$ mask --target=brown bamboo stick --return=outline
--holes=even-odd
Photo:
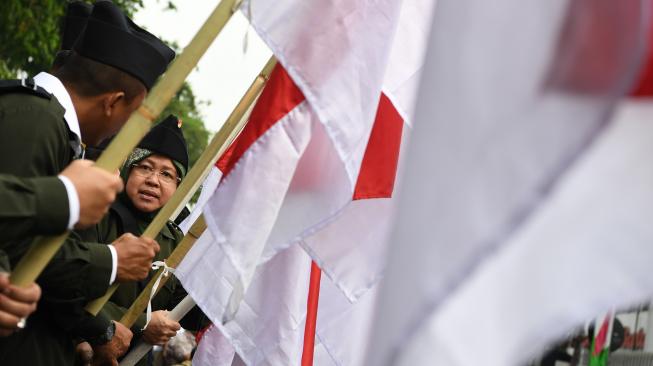
[[[275,58],[271,57],[245,93],[220,130],[215,136],[189,172],[169,201],[158,213],[142,235],[149,238],[154,238],[161,230],[173,213],[178,211],[190,198],[202,182],[201,178],[207,167],[212,166],[215,162],[226,150],[242,129],[246,122],[245,114],[261,92],[276,62]],[[86,310],[93,315],[97,314],[115,292],[119,284],[114,282],[105,295],[92,301],[86,306]],[[173,266],[169,262],[167,266]]]
[[[207,227],[202,215],[195,222],[188,233],[171,254],[165,262],[168,267],[176,268],[191,248]],[[147,306],[151,295],[154,283],[164,269],[160,267],[154,274],[151,279],[120,320],[122,324],[129,328],[135,323],[139,316]],[[170,277],[169,275],[161,278],[159,285],[156,290],[157,293],[163,287]]]
[[[213,41],[236,10],[236,4],[239,0],[222,0],[215,9],[180,56],[176,58],[166,73],[154,87],[138,110],[133,113],[126,124],[98,160],[96,165],[108,171],[116,171],[128,155],[149,130],[155,120],[174,95]],[[70,232],[66,232],[60,235],[49,237],[37,237],[11,274],[10,279],[11,283],[24,287],[34,282],[62,245]]]

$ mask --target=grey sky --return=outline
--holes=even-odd
[[[209,102],[211,105],[199,105],[207,128],[213,132],[217,131],[234,107],[253,79],[258,73],[270,55],[270,51],[250,27],[246,18],[239,11],[232,18],[201,60],[197,68],[188,78],[199,100]],[[167,2],[162,0],[145,0],[143,9],[136,14],[134,21],[156,35],[171,41],[175,41],[182,47],[187,45],[220,0],[175,0],[176,11],[164,10]],[[246,33],[248,38],[246,54],[242,52]]]

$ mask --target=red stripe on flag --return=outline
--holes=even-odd
[[[381,94],[376,116],[368,142],[352,199],[387,198],[391,197],[393,191],[400,149],[403,125],[404,121],[387,96]],[[301,366],[313,366],[314,347],[319,298],[321,269],[312,261],[307,306],[307,310]]]
[[[271,74],[268,82],[251,113],[250,118],[244,129],[234,142],[218,161],[216,165],[222,172],[224,176],[228,175],[236,163],[251,146],[256,141],[270,128],[280,120],[305,99],[301,91],[294,83],[283,67],[278,64]]]
[[[647,50],[645,59],[637,81],[633,91],[631,92],[631,96],[641,97],[642,96],[653,96],[653,23],[649,27],[649,33],[646,48]]]
[[[195,336],[195,337],[196,344],[200,344],[199,343],[210,327],[215,326],[211,323],[198,331]]]
[[[363,159],[352,200],[376,198],[388,198],[392,196],[398,162],[404,121],[387,96],[381,94],[376,116]]]
[[[616,17],[614,13],[616,8],[613,1],[578,0],[568,2],[568,7],[558,39],[556,48],[545,83],[544,89],[551,88],[568,92],[587,94],[603,93],[611,88],[615,81],[620,79],[621,75],[616,73],[623,68],[624,54],[630,52],[629,45],[625,43],[621,32],[615,31],[625,26],[620,22],[627,16],[630,20],[639,18],[640,5],[636,2],[620,2],[619,13]]]

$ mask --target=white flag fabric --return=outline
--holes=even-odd
[[[183,233],[186,234],[201,214],[204,207],[215,190],[222,176],[222,172],[217,167],[213,166],[204,180],[198,199],[189,216],[185,218],[179,226]]]
[[[370,258],[364,262],[357,260],[362,252],[372,254],[365,247],[373,238],[353,247],[349,242],[332,238],[327,242],[308,239],[359,207],[356,199],[376,199],[376,206],[384,206],[391,193],[405,113],[412,108],[410,95],[412,76],[417,73],[422,59],[420,54],[409,49],[422,49],[425,36],[403,37],[404,56],[409,60],[403,69],[396,69],[391,83],[386,83],[389,65],[396,58],[393,40],[412,28],[396,24],[405,10],[400,8],[401,1],[387,0],[378,2],[366,0],[348,1],[314,1],[309,4],[298,0],[287,0],[274,3],[255,1],[244,5],[253,26],[287,70],[289,75],[305,97],[314,121],[320,121],[311,132],[311,141],[296,166],[296,171],[261,256],[261,261],[267,261],[280,250],[300,242],[322,269],[353,301],[371,287],[381,268],[375,264],[383,261]],[[386,134],[388,156],[366,165],[388,166],[389,181],[377,181],[378,169],[371,167],[371,178],[363,174],[366,150],[375,121],[379,119],[379,96],[382,105],[389,105],[389,117],[381,117],[394,127],[393,133]],[[421,4],[432,1],[411,1],[413,8],[428,12]],[[390,98],[392,92],[407,101],[400,106]],[[352,273],[352,269],[362,266],[369,271]],[[413,28],[423,24],[416,17]],[[363,212],[356,217],[365,217]]]
[[[222,325],[218,323],[208,330],[200,342],[193,362],[202,365],[229,366],[236,350],[247,365],[280,365],[297,364],[301,357],[306,311],[306,302],[311,258],[298,246],[292,246],[282,251],[259,268],[234,320]],[[365,347],[367,342],[376,290],[367,291],[354,305],[347,298],[326,276],[322,276],[315,345],[314,365],[364,365]]]
[[[209,248],[193,247],[188,258],[196,257],[210,267],[231,267],[236,271],[228,275],[233,290],[223,298],[207,292],[202,295],[195,293],[194,299],[201,305],[205,297],[209,309],[228,309],[222,314],[211,314],[213,319],[229,319],[233,317],[258,264],[271,258],[278,252],[296,243],[300,237],[312,235],[336,216],[352,201],[367,144],[374,122],[390,46],[395,31],[398,15],[398,1],[348,1],[334,2],[323,0],[304,6],[300,0],[274,3],[254,2],[245,5],[253,25],[288,71],[278,71],[278,84],[293,83],[288,93],[259,99],[259,103],[275,103],[275,114],[266,113],[263,107],[253,111],[250,122],[239,138],[223,170],[224,177],[203,211],[216,244]],[[180,265],[180,278],[191,278],[193,271],[203,276],[204,270],[194,260],[188,260],[193,266]],[[210,256],[213,247],[219,247],[220,254]],[[257,127],[249,127],[253,120],[258,120]]]
[[[653,255],[650,244],[653,240],[653,227],[649,222],[653,209],[653,167],[648,159],[653,153],[653,102],[630,101],[622,104],[609,127],[597,140],[574,168],[564,176],[546,204],[510,240],[502,251],[482,265],[479,269],[442,308],[423,323],[427,324],[398,364],[414,365],[425,359],[434,364],[461,365],[479,364],[490,365],[516,365],[542,351],[547,345],[573,328],[612,308],[638,304],[651,298],[653,294],[653,280],[650,275],[650,265]]]
[[[223,334],[220,330],[213,326],[210,326],[204,333],[196,349],[192,362],[197,365],[229,366],[233,365],[235,358],[235,351],[231,343]]]
[[[401,191],[396,225],[390,240],[389,266],[380,295],[368,364],[385,365],[395,362],[425,322],[488,255],[511,239],[518,231],[548,200],[559,179],[601,132],[616,98],[626,92],[640,61],[645,30],[643,2],[581,1],[472,1],[440,0],[436,9],[417,105],[414,131],[406,158],[406,169]],[[465,346],[465,338],[442,334],[449,339],[438,352],[442,362],[434,364],[461,365],[475,364],[501,365],[502,358],[483,358],[483,362],[462,362],[484,353]],[[434,363],[434,352],[426,346],[423,360]],[[486,299],[477,300],[475,306],[483,308]],[[536,266],[538,258],[533,256],[529,265]],[[517,332],[510,336],[517,340],[523,335]],[[554,326],[545,321],[541,326]]]
[[[384,235],[389,225],[390,199],[395,178],[403,127],[412,111],[433,0],[408,0],[399,8],[399,1],[323,1],[282,1],[275,4],[254,1],[245,5],[254,26],[286,69],[275,70],[242,134],[218,165],[225,176],[203,210],[210,229],[195,245],[175,272],[187,290],[221,331],[206,334],[218,344],[230,343],[247,364],[287,365],[298,363],[302,342],[310,263],[311,257],[324,269],[322,301],[318,318],[318,338],[315,357],[336,364],[362,364],[365,336],[354,342],[335,336],[339,326],[349,326],[352,331],[365,329],[354,325],[369,322],[374,287],[382,271]],[[196,362],[212,358],[198,354]],[[216,347],[206,346],[199,349],[214,352]]]
[[[411,122],[420,74],[422,68],[430,26],[431,15],[436,4],[435,0],[404,0],[402,4],[395,36],[382,85],[382,97],[376,117],[374,129],[370,138],[363,165],[354,189],[354,199],[345,206],[320,229],[308,236],[303,237],[301,244],[335,285],[340,288],[350,301],[354,302],[381,279],[385,263],[386,237],[391,225],[394,202],[391,198],[392,190],[388,190],[388,180],[396,175],[396,165],[394,153],[409,140]],[[385,133],[374,134],[382,128]],[[403,123],[405,133],[400,129]]]

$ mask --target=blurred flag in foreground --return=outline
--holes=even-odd
[[[400,191],[396,224],[391,235],[388,270],[381,288],[367,364],[497,365],[515,365],[529,358],[573,326],[606,310],[617,302],[636,302],[653,293],[653,281],[647,266],[653,258],[650,243],[653,238],[653,228],[644,221],[652,215],[653,167],[645,158],[653,153],[651,123],[607,124],[616,100],[629,91],[641,63],[646,36],[650,1],[617,2],[606,0],[556,1],[473,1],[439,0],[436,9],[417,104],[415,124],[405,160],[405,173]]]

